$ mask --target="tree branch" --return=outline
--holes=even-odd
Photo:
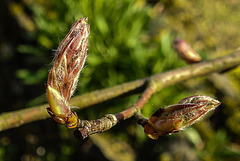
[[[78,106],[80,109],[88,107],[92,105],[100,103],[117,97],[124,96],[131,94],[138,93],[142,92],[147,82],[153,82],[155,85],[156,92],[166,87],[183,81],[192,78],[205,75],[210,73],[223,71],[239,65],[240,63],[240,50],[230,54],[216,59],[191,65],[181,68],[163,73],[158,74],[142,79],[129,82],[119,85],[100,90],[98,90],[72,98],[70,103],[74,106]],[[42,105],[29,108],[11,112],[4,113],[0,115],[0,131],[6,130],[11,128],[18,127],[24,124],[39,120],[45,119],[50,117],[45,108],[49,106],[46,104]]]

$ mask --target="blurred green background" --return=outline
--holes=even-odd
[[[212,0],[193,1],[181,0],[121,0],[117,1],[109,0],[47,0],[14,0],[8,1],[0,1],[0,111],[3,112],[16,110],[46,103],[45,86],[54,52],[75,21],[83,17],[88,17],[90,28],[88,56],[84,70],[82,71],[76,95],[134,80],[188,65],[179,58],[172,48],[172,41],[176,38],[184,38],[201,55],[204,60],[211,59],[228,54],[239,47],[240,37],[239,27],[240,23],[240,2],[236,0],[224,0],[220,1]],[[177,133],[170,136],[162,136],[156,141],[151,140],[145,136],[143,129],[131,119],[127,120],[105,133],[93,136],[83,142],[77,142],[73,136],[73,132],[49,119],[36,122],[5,131],[0,133],[0,161],[16,160],[33,161],[99,160],[128,161],[136,160],[143,161],[153,160],[160,161],[198,161],[202,160],[207,161],[240,160],[240,67],[221,75],[215,75],[193,79],[167,88],[152,97],[144,107],[143,112],[145,116],[149,116],[160,107],[164,107],[168,105],[177,103],[181,99],[191,95],[201,94],[211,96],[221,101],[222,105],[209,117],[182,132]],[[96,119],[107,113],[116,113],[131,106],[140,95],[135,95],[127,98],[118,99],[87,108],[79,112],[79,118],[84,119]]]

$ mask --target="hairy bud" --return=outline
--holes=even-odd
[[[48,112],[56,122],[63,124],[69,128],[74,128],[77,126],[78,120],[76,113],[72,112],[70,109],[69,101],[75,90],[77,85],[79,76],[82,69],[84,65],[87,55],[88,37],[90,32],[90,28],[87,22],[87,18],[83,18],[78,21],[74,23],[69,32],[57,49],[53,63],[53,66],[49,73],[48,77],[47,88],[47,96],[50,107],[46,108]]]
[[[194,63],[201,61],[201,58],[184,40],[180,39],[175,39],[173,42],[173,46],[176,51],[180,57],[186,61],[187,62],[191,64]]]
[[[152,115],[148,121],[144,126],[144,130],[147,136],[148,136],[153,139],[157,139],[158,137],[159,136],[172,133],[177,132],[184,129],[184,128],[189,126],[200,120],[204,115],[210,111],[215,109],[219,104],[220,106],[220,102],[208,96],[203,96],[197,95],[199,96],[194,96],[188,97],[182,100],[177,104],[169,106],[165,108],[161,108]]]

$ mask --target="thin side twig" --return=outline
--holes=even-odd
[[[154,82],[152,81],[151,81],[149,82],[147,87],[143,93],[137,101],[133,106],[123,111],[116,114],[115,115],[118,119],[119,122],[131,117],[136,113],[137,113],[141,110],[145,103],[146,104],[150,98],[156,91],[156,86]]]

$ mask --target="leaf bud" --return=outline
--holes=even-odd
[[[214,110],[216,107],[220,105],[220,102],[208,96],[204,96],[198,95],[197,96],[193,96],[182,99],[178,104],[172,105],[165,108],[161,108],[152,115],[144,126],[144,130],[147,136],[153,139],[157,139],[158,137],[159,136],[167,134],[171,134],[178,131],[182,130],[186,127],[190,126],[193,124],[198,121],[210,111]]]
[[[181,58],[190,64],[191,64],[201,61],[201,58],[184,40],[180,39],[175,39],[173,42],[173,46],[176,51]]]

